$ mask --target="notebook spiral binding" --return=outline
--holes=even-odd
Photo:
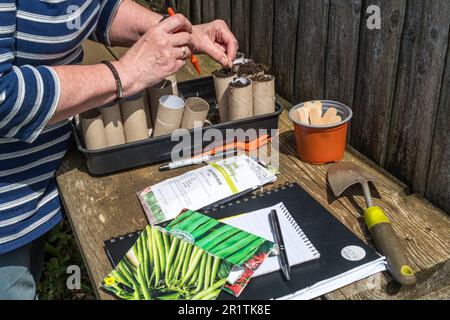
[[[252,195],[248,196],[244,196],[244,197],[234,201],[228,202],[228,203],[216,206],[208,207],[207,207],[201,210],[204,214],[213,213],[217,211],[218,210],[233,206],[233,205],[242,203],[243,202],[247,202],[250,200],[254,200],[258,198],[264,197],[265,195],[269,195],[295,186],[295,184],[291,183],[285,183],[283,185],[271,188],[261,191],[255,191]]]
[[[282,212],[298,234],[301,239],[305,244],[314,256],[315,257],[317,257],[321,255],[305,234],[297,222],[292,216],[289,212],[287,208],[283,204],[282,208]]]
[[[118,236],[110,239],[111,240],[107,240],[111,243],[115,243],[117,241],[122,241],[126,238],[131,238],[135,236],[139,236],[142,232],[144,230],[137,230],[136,232],[132,232],[127,234]]]

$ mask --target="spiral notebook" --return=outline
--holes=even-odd
[[[378,273],[386,270],[386,260],[371,247],[359,238],[299,185],[292,183],[251,195],[242,197],[226,204],[217,206],[211,206],[200,211],[216,219],[226,219],[236,215],[252,212],[258,209],[274,206],[282,202],[287,210],[317,251],[320,252],[320,257],[291,267],[291,281],[286,281],[281,271],[273,272],[252,279],[246,289],[238,299],[245,300],[264,300],[268,299],[297,300],[313,299]],[[229,300],[235,298],[222,294],[219,299]]]
[[[283,203],[277,205],[249,213],[222,220],[225,223],[263,238],[268,240],[274,243],[274,237],[270,226],[269,217],[271,211],[276,210],[277,212],[289,262],[290,266],[294,266],[320,258],[320,254],[302,230]],[[254,278],[260,276],[280,270],[280,265],[277,256],[270,256],[254,274]]]
[[[305,234],[308,240],[304,242],[313,244],[314,248],[311,252],[320,252],[320,257],[295,265],[291,262],[291,281],[286,281],[281,271],[271,272],[252,279],[247,287],[241,295],[238,300],[295,299],[312,299],[333,291],[375,274],[386,270],[386,262],[384,258],[359,238],[310,195],[297,184],[288,184],[281,187],[254,194],[250,196],[244,196],[228,203],[216,206],[210,206],[199,211],[218,220],[226,219],[241,214],[252,213],[260,209],[279,205],[281,202],[301,229],[301,233]],[[139,236],[139,231],[117,238],[112,239],[105,242],[105,249],[114,267],[119,262],[136,241]],[[225,293],[218,297],[224,300],[237,299],[230,295]]]

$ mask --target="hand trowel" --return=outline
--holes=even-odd
[[[386,257],[388,265],[388,269],[396,281],[403,285],[412,285],[416,283],[416,277],[405,254],[405,250],[396,235],[390,221],[381,208],[373,206],[369,184],[375,180],[360,168],[351,162],[344,161],[333,165],[329,169],[327,175],[328,181],[335,196],[339,198],[351,185],[360,184],[363,190],[367,207],[364,213],[364,217],[366,225],[378,250]]]

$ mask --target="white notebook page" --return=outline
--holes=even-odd
[[[274,237],[271,230],[269,219],[269,215],[272,210],[277,210],[278,216],[290,266],[293,266],[317,259],[321,256],[319,253],[308,239],[282,202],[274,206],[249,213],[222,220],[225,223],[240,229],[254,234],[270,241],[274,242]],[[255,277],[281,270],[277,256],[272,256],[267,259],[255,273]]]

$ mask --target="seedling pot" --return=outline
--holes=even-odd
[[[157,114],[156,119],[154,131],[154,136],[157,137],[164,135],[171,134],[175,130],[180,128],[185,108],[185,101],[181,98],[177,96],[171,95],[167,95],[161,97],[159,101],[159,105]]]
[[[343,120],[339,123],[329,126],[322,126],[306,125],[299,120],[296,115],[296,110],[300,108],[304,107],[304,103],[295,106],[289,113],[289,115],[294,124],[297,154],[302,161],[313,164],[323,164],[337,162],[343,159],[346,147],[346,142],[348,127],[353,115],[352,110],[347,106],[341,103],[333,101],[322,100],[323,108],[323,112],[326,112],[329,108],[333,107],[337,110],[338,114]]]
[[[226,122],[229,120],[228,109],[228,103],[229,83],[232,82],[236,75],[233,71],[228,74],[222,69],[214,73],[213,76],[218,108],[221,122]]]
[[[166,135],[156,136],[144,140],[113,147],[108,147],[96,148],[96,150],[88,150],[84,138],[82,127],[74,126],[75,138],[78,148],[86,159],[88,172],[94,176],[105,175],[142,166],[171,161],[172,151],[181,142],[172,140],[170,135],[176,128],[176,126],[170,127],[169,123],[160,123],[159,126],[163,127],[168,126]],[[263,115],[241,120],[222,123],[215,121],[208,127],[193,129],[188,131],[191,138],[191,143],[186,152],[194,155],[197,150],[207,148],[211,143],[210,139],[205,139],[198,143],[195,140],[195,134],[205,135],[207,131],[212,128],[219,131],[225,139],[228,130],[246,130],[250,129],[261,130],[261,134],[269,133],[278,128],[279,117],[283,110],[281,105],[277,101],[275,113]],[[207,77],[178,83],[178,87],[180,91],[180,96],[184,99],[195,97],[201,98],[208,102],[210,109],[208,118],[213,119],[218,119],[218,113],[216,109],[217,99],[215,92],[213,77]],[[103,129],[103,122],[100,117],[98,120],[101,125],[100,128]]]
[[[88,150],[98,150],[108,147],[102,115],[98,110],[94,109],[84,113],[80,115],[80,122],[87,151]]]
[[[204,124],[207,118],[208,114],[210,110],[210,106],[208,102],[201,98],[197,97],[193,97],[186,100],[186,105],[181,124],[181,128],[190,130],[195,128],[197,126],[203,127]]]
[[[126,142],[123,126],[120,105],[116,102],[112,104],[98,109],[102,115],[105,130],[106,138],[109,147],[125,144]]]
[[[151,119],[153,124],[152,128],[155,125],[157,114],[158,109],[159,105],[159,101],[162,96],[169,95],[173,95],[174,93],[174,88],[171,81],[169,80],[164,80],[162,81],[156,85],[147,89],[148,99],[151,112]]]
[[[241,119],[249,118],[253,116],[253,93],[252,82],[249,78],[240,77],[242,78],[237,78],[232,81],[229,86],[228,109],[229,120],[234,121]]]
[[[275,92],[275,77],[271,75],[263,75],[250,78],[253,83],[253,115],[257,116],[272,113],[275,111],[275,99],[276,101]]]
[[[165,79],[171,82],[172,90],[172,94],[176,96],[179,96],[178,84],[176,74],[175,74],[165,78]]]
[[[144,140],[148,138],[149,136],[146,113],[145,112],[145,104],[143,95],[137,95],[121,102],[120,103],[120,107],[122,116],[123,124],[123,128],[125,135],[126,142],[129,143]]]

